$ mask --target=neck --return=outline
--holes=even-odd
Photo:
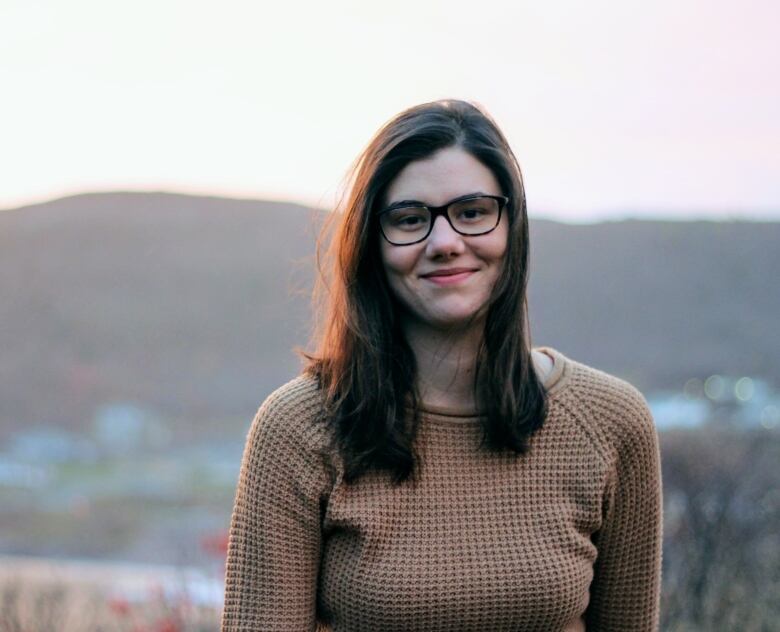
[[[417,386],[422,403],[426,405],[473,409],[475,405],[474,394],[474,385],[476,361],[482,334],[482,325],[454,332],[448,332],[432,328],[418,322],[406,322],[404,326],[404,332],[408,343],[414,353],[417,366]]]

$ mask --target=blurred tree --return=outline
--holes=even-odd
[[[780,544],[777,526],[780,522],[780,489],[777,465],[780,461],[780,438],[777,433],[760,429],[743,430],[710,424],[698,429],[665,431],[661,435],[665,503],[663,584],[661,628],[668,632],[709,631],[769,632],[776,629],[780,618]]]

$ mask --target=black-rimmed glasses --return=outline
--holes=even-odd
[[[488,233],[496,228],[500,220],[502,210],[509,201],[509,197],[477,194],[457,198],[442,206],[434,207],[411,201],[398,202],[381,211],[378,216],[381,231],[384,238],[390,243],[398,246],[411,245],[425,240],[431,232],[436,218],[440,215],[444,216],[454,231],[465,236],[476,236]]]

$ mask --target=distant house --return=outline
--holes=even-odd
[[[44,466],[21,462],[14,462],[0,455],[0,488],[4,487],[34,489],[42,487],[50,481],[50,471]]]
[[[758,378],[711,375],[705,381],[694,377],[686,383],[683,392],[659,392],[648,395],[647,400],[658,428],[685,427],[692,427],[713,421],[725,422],[745,427],[754,427],[761,425],[768,429],[780,427],[780,393],[775,392],[767,381]]]
[[[87,438],[77,436],[62,429],[48,426],[40,427],[20,432],[13,436],[10,441],[9,455],[20,461],[39,463],[60,463],[77,460],[85,461],[97,459],[97,448],[94,442]]]
[[[707,419],[710,413],[710,405],[707,401],[698,399],[691,399],[680,393],[665,393],[650,394],[647,398],[656,426],[660,429],[675,427],[694,427],[703,424]]]
[[[93,421],[94,435],[101,448],[115,455],[131,453],[148,448],[157,449],[165,447],[169,444],[171,437],[170,431],[165,423],[152,412],[133,403],[121,402],[115,402],[102,405],[96,410]]]

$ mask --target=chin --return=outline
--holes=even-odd
[[[401,308],[405,317],[410,322],[415,322],[420,326],[436,330],[446,330],[450,331],[469,328],[484,322],[484,317],[486,313],[486,305],[463,301],[454,301],[442,304],[433,301],[426,303],[422,302],[415,305],[406,305]]]
[[[466,328],[479,324],[484,320],[484,315],[475,310],[464,311],[464,312],[444,314],[439,314],[427,321],[431,327],[443,329],[456,330]]]

